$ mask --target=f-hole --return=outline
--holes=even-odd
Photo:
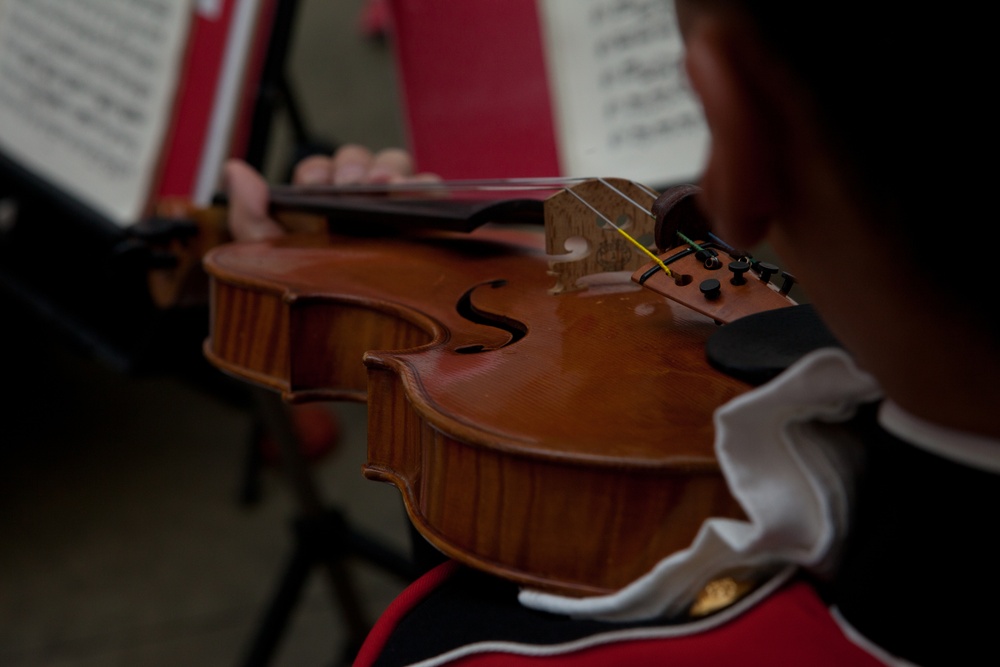
[[[488,347],[478,344],[466,345],[455,348],[455,352],[462,354],[473,354],[502,348],[515,343],[526,335],[527,327],[521,322],[501,314],[493,313],[477,308],[472,302],[472,295],[475,290],[487,286],[494,289],[505,286],[508,282],[502,278],[475,285],[467,290],[460,298],[456,304],[456,310],[465,319],[474,323],[499,329],[509,333],[510,339],[499,347]]]

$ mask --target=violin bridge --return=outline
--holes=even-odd
[[[626,240],[616,226],[652,252],[655,251],[654,230],[655,221],[649,213],[656,195],[649,189],[626,179],[589,179],[546,199],[544,208],[546,251],[550,257],[549,272],[557,280],[549,292],[554,294],[581,289],[580,279],[595,274],[615,272],[633,272],[648,261],[648,257]],[[574,246],[583,246],[573,251]]]

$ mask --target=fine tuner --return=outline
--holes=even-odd
[[[708,221],[698,208],[696,198],[701,189],[693,185],[681,185],[666,190],[652,205],[652,215],[655,220],[655,242],[660,253],[657,258],[633,273],[632,280],[642,286],[679,302],[724,324],[753,313],[796,304],[788,295],[795,283],[795,277],[771,263],[758,261],[747,251],[734,248],[713,233]],[[780,284],[771,281],[780,274]]]

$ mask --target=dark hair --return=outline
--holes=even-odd
[[[801,0],[720,0],[741,7],[755,24],[763,40],[810,92],[829,135],[830,146],[846,166],[845,175],[892,238],[899,240],[898,251],[911,254],[920,270],[955,271],[953,279],[938,282],[983,310],[982,295],[958,285],[963,278],[972,278],[972,286],[985,289],[987,257],[974,258],[976,247],[991,250],[985,226],[995,224],[996,216],[987,197],[992,199],[997,117],[991,89],[996,81],[992,22],[963,3],[927,7],[897,0],[816,4]]]

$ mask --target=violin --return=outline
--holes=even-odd
[[[288,402],[343,400],[368,402],[368,453],[363,476],[397,486],[413,526],[436,548],[461,562],[530,587],[575,596],[611,593],[647,572],[662,558],[689,545],[705,517],[744,517],[721,475],[713,449],[712,411],[750,386],[715,369],[705,358],[705,340],[719,325],[753,312],[792,305],[786,285],[772,285],[770,268],[713,237],[694,207],[694,188],[672,189],[662,195],[620,179],[584,179],[553,191],[552,183],[496,202],[465,198],[466,212],[438,227],[413,223],[371,234],[343,222],[349,212],[330,213],[327,227],[268,241],[219,245],[206,253],[203,263],[210,280],[210,331],[203,350],[213,364],[235,377],[280,392]],[[430,204],[408,210],[433,219]]]

